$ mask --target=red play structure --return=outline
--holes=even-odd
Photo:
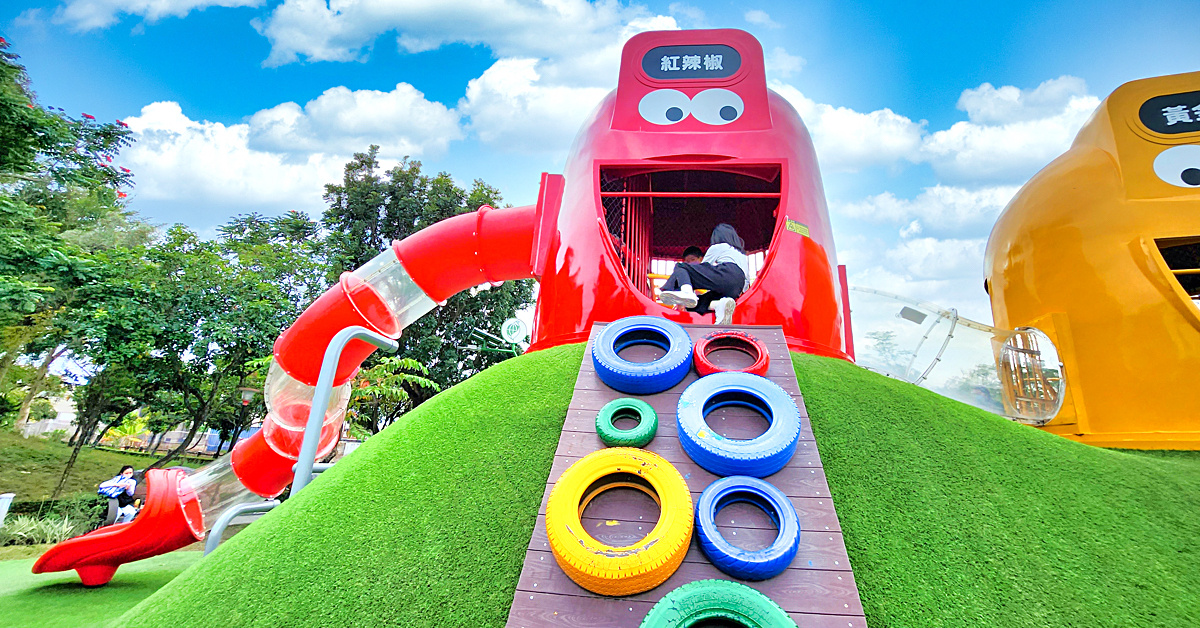
[[[339,330],[358,324],[390,338],[453,294],[484,283],[535,277],[540,283],[531,350],[585,341],[592,324],[645,313],[685,323],[712,323],[711,317],[672,310],[655,300],[650,273],[680,259],[687,245],[705,245],[716,224],[731,223],[743,238],[752,264],[751,287],[737,302],[734,324],[781,325],[792,350],[848,359],[852,357],[845,275],[839,271],[812,141],[797,113],[782,97],[767,89],[761,45],[749,34],[735,29],[641,33],[624,45],[617,89],[604,99],[575,141],[563,175],[543,174],[537,205],[505,209],[486,208],[443,221],[408,237],[341,280],[315,302],[277,339],[265,393],[269,412],[261,431],[237,445],[231,454],[188,477],[150,472],[147,505],[135,523],[103,529],[56,545],[36,562],[34,572],[76,569],[85,585],[105,584],[122,563],[173,550],[200,539],[220,513],[237,504],[279,495],[291,481],[326,345]],[[336,444],[349,395],[349,380],[375,346],[355,339],[342,354],[316,455],[322,456]]]

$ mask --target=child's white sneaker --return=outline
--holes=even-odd
[[[736,303],[733,298],[725,297],[714,302],[712,306],[715,316],[715,323],[718,325],[730,325],[732,322],[732,317],[735,309]]]
[[[698,303],[698,298],[690,286],[682,286],[680,290],[672,291],[661,291],[661,299],[664,304],[668,306],[682,306],[686,308],[694,308]]]

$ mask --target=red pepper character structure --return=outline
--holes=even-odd
[[[656,301],[651,274],[668,272],[689,245],[706,246],[713,228],[722,222],[735,226],[751,259],[751,286],[737,301],[734,324],[781,325],[790,349],[849,360],[852,356],[844,275],[838,267],[812,140],[794,108],[767,87],[761,45],[749,34],[735,29],[641,33],[624,46],[617,88],[601,102],[575,141],[563,175],[543,174],[536,205],[504,209],[485,208],[440,222],[398,242],[359,269],[345,275],[277,339],[265,393],[268,409],[262,430],[237,445],[230,455],[188,477],[151,473],[147,478],[153,503],[127,528],[92,533],[54,546],[34,565],[35,572],[77,569],[85,585],[105,584],[119,564],[175,549],[202,537],[220,513],[237,504],[280,494],[291,481],[325,348],[335,333],[351,325],[363,325],[389,338],[457,292],[489,282],[533,278],[540,282],[531,350],[586,340],[592,324],[646,313],[685,323],[713,323],[712,316],[672,310]],[[338,440],[353,375],[375,346],[355,339],[343,351],[320,438],[317,457],[327,454]]]

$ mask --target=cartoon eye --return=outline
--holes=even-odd
[[[677,90],[667,89],[659,89],[646,94],[641,100],[638,107],[640,115],[648,122],[658,125],[670,125],[681,121],[689,114],[691,107],[691,101],[685,94]]]
[[[692,115],[703,123],[711,125],[722,125],[727,124],[739,118],[745,109],[742,99],[734,92],[724,89],[708,89],[696,94],[692,99]]]
[[[1200,145],[1183,145],[1170,148],[1159,154],[1154,161],[1154,170],[1158,177],[1167,183],[1175,186],[1189,188],[1200,188]]]

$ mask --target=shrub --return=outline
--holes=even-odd
[[[51,543],[57,543],[81,534],[89,529],[87,522],[69,517],[53,516],[43,519],[25,515],[8,518],[0,531],[0,545],[29,545]]]
[[[107,514],[108,498],[98,495],[85,494],[68,498],[53,500],[14,501],[10,506],[9,517],[27,515],[36,520],[56,518],[68,518],[85,526],[85,531],[99,527],[104,521]]]

